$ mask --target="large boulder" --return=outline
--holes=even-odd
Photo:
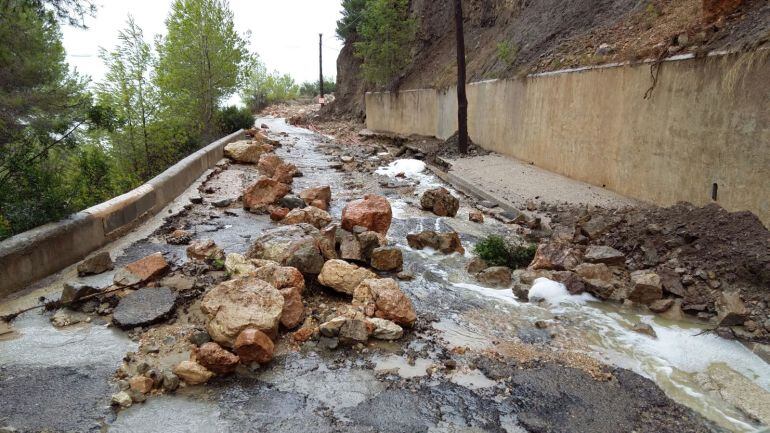
[[[562,271],[565,270],[572,270],[582,262],[582,255],[579,250],[569,244],[554,242],[550,242],[539,245],[534,258],[528,269],[535,270],[541,269]]]
[[[324,210],[328,210],[332,195],[330,186],[326,185],[307,189],[300,192],[299,197],[308,205],[317,207]]]
[[[422,209],[430,211],[439,216],[447,216],[454,217],[459,209],[459,200],[455,197],[444,187],[437,188],[425,191],[422,196],[420,202]]]
[[[77,265],[77,271],[79,276],[93,275],[102,273],[113,269],[114,265],[109,253],[110,252],[105,251],[99,253],[84,260]]]
[[[273,174],[272,179],[282,183],[289,184],[293,183],[293,178],[297,176],[298,172],[297,168],[294,164],[286,163],[278,166]]]
[[[403,326],[412,326],[416,320],[416,313],[410,300],[400,288],[398,284],[395,280],[389,278],[385,279],[369,279],[362,281],[354,291],[353,300],[353,305],[362,309],[367,316],[380,318],[389,320]]]
[[[140,326],[144,326],[156,323],[170,316],[174,310],[176,301],[176,294],[171,289],[164,287],[158,288],[144,288],[131,293],[122,298],[118,303],[113,312],[113,322],[119,327],[123,329],[129,329]]]
[[[356,288],[364,280],[376,278],[376,274],[369,270],[347,262],[343,260],[328,260],[324,265],[318,277],[318,282],[323,285],[341,293],[349,295],[353,295]]]
[[[349,231],[353,231],[354,227],[359,226],[382,234],[386,234],[390,226],[392,218],[392,210],[390,204],[386,198],[378,195],[370,194],[366,194],[363,199],[355,200],[347,204],[342,212],[342,228]]]
[[[290,192],[290,187],[286,184],[282,183],[270,178],[262,176],[252,185],[245,190],[243,196],[243,205],[246,210],[259,211],[264,209],[268,206],[276,203],[282,198]]]
[[[409,246],[414,249],[418,249],[431,248],[445,254],[457,253],[464,254],[465,251],[460,240],[459,235],[455,232],[438,233],[434,231],[425,231],[407,235],[407,241]]]
[[[260,156],[258,163],[258,169],[262,175],[269,177],[273,177],[277,168],[281,165],[286,163],[279,156],[274,153],[265,153]]]
[[[197,362],[205,368],[217,374],[227,374],[233,372],[239,363],[239,357],[223,348],[218,344],[214,342],[207,342],[197,349],[195,356]]]
[[[271,260],[285,266],[293,267],[305,274],[319,274],[325,260],[323,251],[328,241],[316,228],[308,224],[301,223],[296,225],[287,225],[264,231],[260,236],[255,239],[247,255],[248,258]]]
[[[306,223],[320,229],[326,226],[332,222],[332,217],[324,210],[313,206],[309,206],[304,208],[299,208],[291,210],[281,221],[282,224],[295,224]]]
[[[126,286],[142,284],[158,278],[164,274],[169,270],[169,265],[161,253],[159,252],[143,258],[127,265],[116,273],[114,277],[114,284],[120,286]]]
[[[224,155],[229,158],[237,162],[243,163],[254,164],[258,163],[262,154],[274,151],[274,146],[264,143],[257,143],[247,140],[243,140],[227,144],[224,149]]]
[[[243,363],[252,363],[254,362],[262,364],[270,362],[272,360],[274,352],[274,344],[268,335],[257,329],[253,328],[246,328],[237,337],[234,345],[234,349]]]
[[[631,272],[631,281],[633,286],[627,297],[630,301],[648,305],[663,298],[662,284],[659,275],[653,271],[645,270]]]
[[[269,335],[275,335],[284,306],[284,299],[280,292],[272,285],[256,277],[243,277],[222,283],[210,290],[203,298],[201,302],[201,310],[208,316],[207,330],[213,340],[227,347],[232,347],[236,338],[241,331],[248,328],[255,328]]]

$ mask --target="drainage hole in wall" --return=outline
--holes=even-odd
[[[717,201],[718,197],[718,185],[717,183],[713,183],[712,185],[711,192],[711,198],[713,201]]]

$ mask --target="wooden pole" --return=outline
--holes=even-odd
[[[319,33],[319,81],[320,97],[320,101],[324,101],[324,87],[323,68],[322,63],[323,59],[322,50],[322,35],[323,34]],[[320,103],[323,105],[323,102]]]
[[[458,77],[457,86],[458,108],[458,145],[459,151],[463,154],[468,153],[468,144],[467,113],[468,105],[465,86],[466,82],[466,68],[462,5],[461,0],[455,0],[455,14],[456,34],[457,56],[457,67]]]

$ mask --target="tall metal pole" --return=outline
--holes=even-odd
[[[457,47],[457,65],[458,77],[457,86],[458,108],[458,143],[459,151],[464,154],[468,152],[468,141],[467,116],[468,104],[465,87],[466,81],[466,73],[465,50],[463,24],[463,16],[461,0],[455,0],[456,43]]]
[[[322,33],[319,33],[319,78],[320,98],[320,102],[322,106],[324,103],[324,87],[323,68],[322,63],[323,59],[322,50]]]

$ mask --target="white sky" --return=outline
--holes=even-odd
[[[259,54],[268,69],[291,74],[298,83],[318,80],[318,33],[324,33],[324,76],[336,77],[336,59],[342,45],[334,33],[341,9],[341,0],[229,0],[230,8],[234,12],[236,29],[242,34],[251,30],[250,50]],[[99,7],[96,17],[87,19],[88,30],[81,30],[66,26],[62,28],[69,64],[83,74],[91,76],[94,81],[98,81],[105,75],[105,68],[98,56],[99,46],[111,50],[117,43],[117,32],[125,26],[128,14],[132,15],[137,23],[143,30],[147,40],[152,41],[155,35],[165,33],[165,22],[172,0],[96,0]]]

